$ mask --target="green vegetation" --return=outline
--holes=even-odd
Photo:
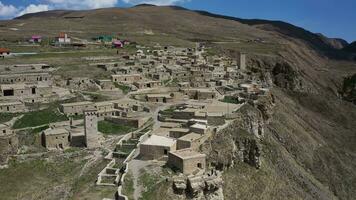
[[[13,126],[13,128],[17,129],[29,127],[34,127],[51,123],[63,121],[65,121],[69,119],[64,115],[63,114],[58,112],[56,108],[57,107],[51,106],[49,108],[42,110],[25,113],[23,117],[17,120]]]
[[[241,104],[242,102],[238,100],[238,98],[233,97],[229,96],[225,96],[223,100],[220,101],[222,102],[234,104]]]
[[[124,181],[122,193],[128,197],[130,199],[134,199],[133,196],[134,192],[135,188],[134,190],[134,185],[133,178],[131,172],[128,172],[125,177],[125,180]]]
[[[166,196],[163,194],[167,193],[169,186],[170,188],[171,183],[167,183],[162,180],[157,174],[153,174],[149,173],[146,171],[142,171],[139,180],[139,184],[143,186],[144,189],[145,187],[145,191],[142,192],[140,200],[153,200],[158,199],[163,196]]]
[[[110,99],[106,96],[98,93],[90,92],[81,92],[85,95],[89,96],[92,100],[94,102],[100,102],[109,100]]]
[[[38,160],[34,160],[23,162],[11,161],[9,168],[0,170],[0,187],[1,199],[11,200],[20,199],[27,199],[31,200],[40,199],[62,199],[59,197],[61,191],[59,192],[48,192],[53,190],[53,188],[57,187],[73,179],[82,167],[82,163],[67,159],[62,159],[57,162],[47,161],[43,159]]]
[[[116,187],[99,187],[95,185],[95,181],[97,177],[97,175],[104,167],[108,163],[102,160],[101,160],[97,162],[84,174],[85,175],[79,177],[73,182],[71,190],[73,196],[71,196],[70,200],[83,199],[90,200],[94,200],[106,198],[114,198],[114,195],[117,189]]]
[[[129,86],[121,84],[114,82],[115,87],[120,89],[125,94],[129,93],[131,90],[131,88]]]
[[[172,81],[167,84],[168,87],[174,87],[178,86],[179,80],[176,78],[175,77]]]
[[[171,79],[168,79],[161,81],[162,85],[167,85],[168,82],[169,84],[170,80]]]
[[[31,129],[30,133],[32,134],[37,133],[39,133],[49,128],[49,125],[45,125],[40,127],[32,129]]]
[[[20,114],[16,113],[0,113],[0,123],[8,122],[9,121],[14,117],[18,116]]]
[[[82,114],[78,115],[75,115],[71,116],[73,120],[75,120],[84,119],[84,115]]]
[[[158,177],[155,176],[145,171],[140,177],[139,182],[145,189],[145,190],[142,194],[142,200],[151,199],[150,197],[153,190],[154,192],[156,185],[157,184],[159,180]]]
[[[352,76],[348,77],[344,79],[343,87],[343,91],[342,91],[344,99],[348,101],[353,102],[355,105],[356,103],[356,74],[355,74]]]
[[[135,148],[137,146],[131,145],[133,146],[129,145],[131,146],[123,146],[117,149],[116,150],[126,154],[126,156],[130,154]],[[136,142],[131,142],[136,145],[138,143]]]
[[[107,121],[99,121],[98,124],[98,130],[103,133],[105,134],[109,134],[120,135],[126,134],[135,130],[134,128],[127,126],[117,124]]]
[[[71,147],[66,149],[65,148],[64,153],[71,153],[81,150],[81,148],[77,147]]]

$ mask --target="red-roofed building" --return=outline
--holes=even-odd
[[[112,44],[114,48],[123,48],[124,44],[119,40],[115,40],[117,41],[113,41]]]
[[[62,32],[58,35],[60,36],[56,38],[56,42],[60,44],[70,44],[71,42],[71,38],[65,33]]]
[[[42,39],[42,36],[38,35],[33,35],[29,41],[33,43],[41,43]]]
[[[5,48],[0,48],[0,57],[4,57],[5,56],[10,55],[10,50]]]

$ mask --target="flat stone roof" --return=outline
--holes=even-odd
[[[205,158],[206,156],[206,155],[195,151],[191,149],[181,149],[183,150],[178,150],[173,152],[169,152],[169,153],[174,155],[184,160],[184,159],[199,158]]]
[[[96,106],[100,106],[113,105],[113,102],[109,101],[106,101],[102,102],[98,102],[94,103]]]
[[[0,124],[0,129],[4,129],[9,128],[9,126],[5,124]]]
[[[83,101],[81,102],[67,103],[61,104],[61,105],[66,107],[67,106],[72,106],[87,105],[92,105],[93,103],[94,102],[87,101]]]
[[[170,147],[173,146],[176,142],[176,140],[172,138],[161,136],[156,135],[152,135],[151,137],[146,140],[146,141],[141,144],[145,145],[160,146]]]
[[[168,128],[176,128],[181,126],[181,124],[172,122],[162,122],[161,125],[161,127]]]
[[[168,94],[147,94],[147,97],[150,98],[173,98]]]
[[[6,84],[0,85],[0,88],[3,90],[13,89],[15,90],[19,89],[23,89],[25,88],[25,84],[20,84],[21,83],[17,84]]]
[[[181,89],[184,91],[191,91],[206,92],[215,92],[210,88],[188,88],[186,89]]]
[[[195,123],[197,124],[193,124],[193,125],[189,127],[193,128],[205,130],[208,128],[207,125],[202,125],[204,124]]]
[[[199,119],[192,119],[188,120],[191,122],[195,122],[199,123],[208,124],[208,121],[207,120]]]
[[[179,140],[188,141],[193,141],[201,138],[202,136],[203,135],[196,133],[192,132],[190,133],[179,138],[178,138]]]
[[[16,102],[0,102],[0,106],[4,106],[15,105],[22,105],[23,103],[19,101],[14,101]]]
[[[190,131],[190,129],[186,128],[173,128],[169,130],[171,131],[169,132],[174,132],[172,131],[176,132],[179,132],[186,133]]]
[[[114,75],[110,75],[113,77],[129,77],[138,76],[142,76],[139,74],[124,74],[120,75],[116,74]]]
[[[45,135],[55,135],[68,134],[68,131],[66,129],[62,128],[57,128],[53,129],[49,128],[50,129],[46,129],[44,132]]]
[[[243,104],[234,104],[217,101],[213,101],[212,103],[207,105],[202,111],[209,113],[219,113],[224,114],[231,113],[239,109],[242,105]]]

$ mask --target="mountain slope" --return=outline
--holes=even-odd
[[[356,53],[356,41],[354,42],[353,42],[350,44],[344,47],[343,50],[348,52],[355,53]]]

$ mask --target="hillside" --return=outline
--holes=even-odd
[[[354,42],[353,42],[343,48],[343,50],[347,52],[356,53],[356,41]]]
[[[222,54],[234,56],[239,50],[248,53],[249,68],[262,80],[269,82],[274,86],[271,99],[265,99],[271,107],[250,106],[240,114],[248,121],[244,122],[236,121],[222,134],[205,144],[203,150],[210,154],[208,162],[225,170],[224,179],[224,195],[227,200],[242,199],[341,199],[353,200],[356,189],[356,121],[356,106],[349,102],[342,100],[339,93],[343,88],[344,79],[356,73],[356,63],[347,59],[350,55],[340,50],[346,43],[340,40],[333,40],[284,22],[261,20],[247,20],[223,16],[200,11],[192,11],[178,7],[138,6],[126,9],[114,8],[85,11],[51,11],[25,15],[13,20],[0,21],[0,45],[7,45],[35,34],[54,37],[63,30],[74,37],[88,40],[95,36],[103,34],[117,34],[121,37],[146,45],[153,45],[157,43],[164,45],[193,46],[196,41],[204,41],[214,54]],[[263,124],[264,138],[261,142],[262,149],[261,154],[262,165],[259,169],[238,161],[236,147],[251,137],[239,129],[247,129],[257,124]],[[344,50],[352,49],[354,43],[344,48]],[[172,199],[169,193],[161,199]],[[80,73],[81,69],[71,69]]]

